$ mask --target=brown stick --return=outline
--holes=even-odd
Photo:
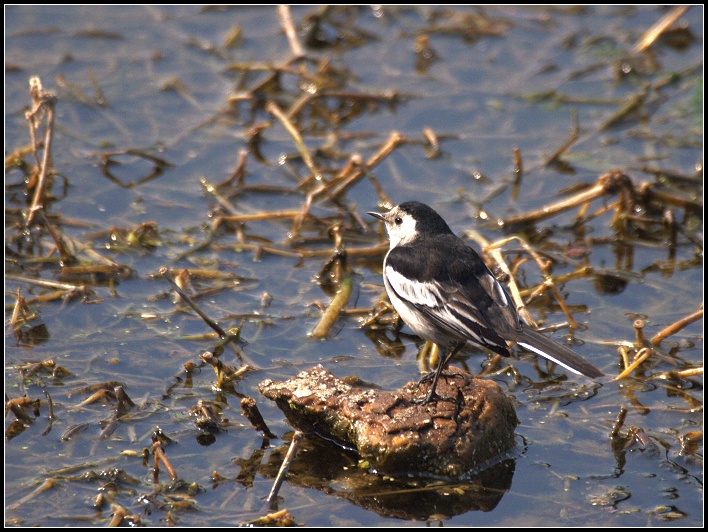
[[[650,357],[652,353],[652,349],[646,347],[639,350],[631,364],[616,377],[613,381],[617,381],[625,378],[630,375],[633,370],[637,368],[640,364]]]
[[[572,145],[577,141],[579,134],[579,127],[577,114],[577,110],[573,109],[572,112],[572,116],[573,128],[569,138],[545,161],[544,165],[548,166],[558,161],[559,157]]]
[[[230,336],[215,322],[210,318],[192,301],[190,297],[179,288],[167,268],[160,268],[160,273],[169,283],[174,291],[178,293],[187,304],[223,339],[225,339]]]
[[[520,149],[518,147],[514,147],[513,151],[514,165],[514,181],[512,187],[511,193],[511,197],[514,202],[517,201],[518,193],[523,175],[523,165],[521,153]]]
[[[267,102],[265,108],[269,112],[278,119],[293,139],[300,154],[305,164],[312,174],[308,179],[322,180],[321,172],[317,169],[312,158],[300,133],[291,121],[273,100]]]
[[[240,406],[241,405],[243,415],[250,421],[254,429],[263,433],[265,437],[270,439],[277,438],[277,436],[271,432],[257,406],[255,399],[250,397],[246,397],[241,400]]]
[[[635,46],[635,50],[638,52],[643,52],[653,44],[659,36],[663,33],[681,17],[688,10],[690,6],[677,6],[669,13],[663,17],[643,34],[641,38]]]
[[[664,339],[703,317],[703,310],[702,308],[694,313],[681,319],[670,325],[652,337],[651,344],[656,346],[661,343]]]
[[[624,187],[632,187],[631,182],[627,176],[620,170],[613,170],[600,176],[597,182],[593,187],[570,198],[555,203],[533,212],[513,216],[504,220],[505,224],[512,225],[526,223],[533,223],[556,215],[567,210],[583,205],[606,194],[614,193]]]
[[[365,169],[368,170],[376,166],[398,146],[406,140],[404,136],[398,132],[394,131],[390,135],[388,139],[376,153],[366,161]],[[348,179],[337,187],[331,194],[333,197],[337,197],[354,184],[358,182],[365,173],[363,168],[357,168],[354,172]]]
[[[267,498],[265,504],[271,508],[275,498],[276,498],[283,481],[292,461],[296,455],[303,434],[300,430],[296,430],[293,436],[287,453],[284,459],[273,486]]]
[[[311,334],[312,337],[317,339],[324,338],[334,324],[342,309],[347,303],[352,292],[352,279],[348,276],[341,280],[340,286],[336,294],[331,301],[321,318],[320,322],[316,325]]]
[[[277,9],[279,18],[289,42],[290,47],[294,57],[299,58],[303,57],[305,54],[301,45],[298,39],[296,30],[292,18],[289,5],[278,5]]]
[[[32,203],[28,213],[26,224],[27,228],[32,225],[36,211],[44,208],[43,201],[51,154],[51,144],[53,136],[54,120],[54,110],[57,100],[56,96],[42,89],[41,81],[39,77],[34,76],[29,79],[30,92],[33,102],[33,108],[25,114],[26,118],[29,122],[33,140],[35,143],[35,158],[36,156],[36,145],[34,133],[36,129],[36,119],[38,112],[42,109],[46,109],[47,115],[47,122],[43,147],[43,156],[39,171],[39,176],[37,184],[35,186],[35,192]]]
[[[299,210],[297,211],[291,211],[269,212],[249,214],[226,216],[219,218],[223,221],[234,222],[239,222],[258,221],[279,219],[286,218],[296,218],[303,213]]]
[[[162,461],[170,477],[170,481],[175,481],[178,477],[175,470],[170,462],[167,458],[163,450],[160,442],[154,442],[152,445],[152,449],[154,457],[154,466],[155,472],[159,471],[159,466]]]

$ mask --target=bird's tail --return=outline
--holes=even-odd
[[[556,363],[574,373],[584,375],[591,378],[597,378],[602,377],[604,373],[568,348],[554,341],[537,331],[524,326],[516,339],[518,344]]]

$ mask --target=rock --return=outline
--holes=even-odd
[[[305,432],[315,432],[324,437],[336,439],[345,445],[355,447],[363,460],[368,461],[374,470],[386,473],[430,473],[457,479],[472,469],[515,446],[514,430],[518,423],[513,403],[494,381],[475,378],[454,367],[443,373],[435,391],[442,397],[423,406],[411,401],[424,396],[430,383],[409,383],[401,391],[389,392],[354,387],[339,379],[320,365],[284,382],[263,381],[259,386],[261,393],[276,402],[292,425]]]

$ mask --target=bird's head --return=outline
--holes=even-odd
[[[422,235],[443,234],[451,233],[449,226],[435,210],[425,204],[415,201],[402,203],[386,213],[369,212],[368,214],[383,221],[389,236],[391,248],[408,243]]]

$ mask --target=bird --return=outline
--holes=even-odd
[[[413,402],[425,405],[438,396],[435,391],[442,370],[468,341],[506,357],[511,356],[507,342],[514,342],[552,361],[573,373],[596,379],[603,376],[603,372],[568,348],[552,340],[528,325],[521,319],[506,289],[495,277],[475,250],[453,233],[443,218],[432,207],[417,201],[407,201],[384,213],[367,212],[372,216],[383,222],[389,237],[390,245],[383,262],[383,278],[386,291],[393,306],[406,325],[418,336],[437,345],[440,352],[437,368],[419,381],[419,385],[433,378],[433,382],[426,396]]]

